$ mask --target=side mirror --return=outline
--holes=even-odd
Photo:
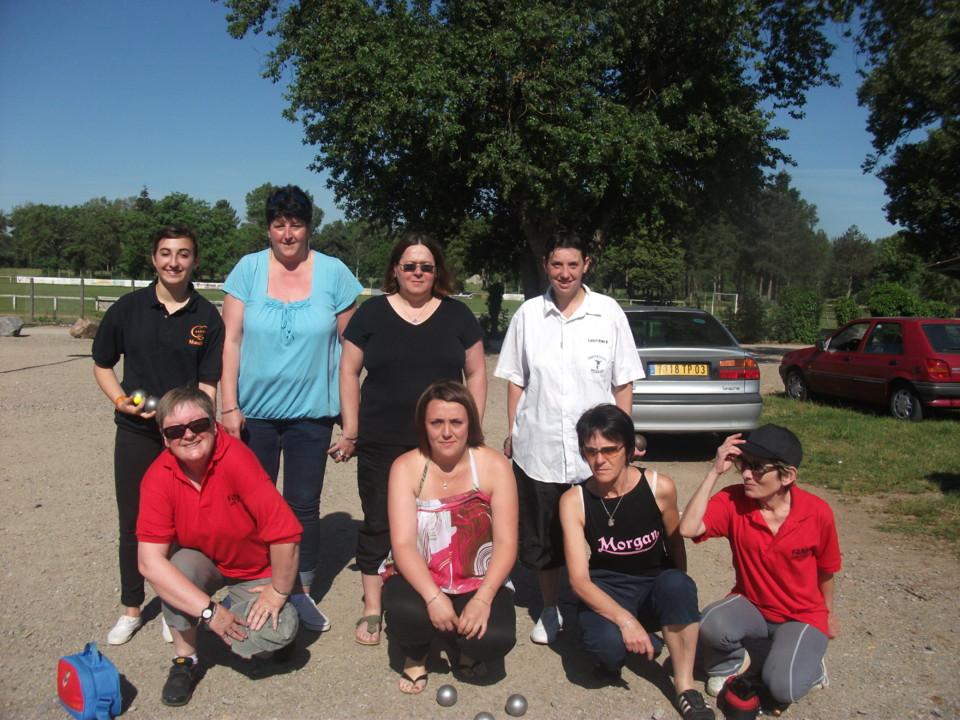
[[[816,348],[821,351],[825,349],[827,343],[823,340],[817,340],[815,344]]]

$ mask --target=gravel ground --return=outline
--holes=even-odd
[[[480,684],[465,684],[452,677],[445,655],[434,649],[428,690],[419,697],[401,695],[396,687],[400,651],[388,643],[364,648],[353,642],[353,625],[361,610],[359,577],[352,556],[360,516],[353,465],[328,465],[322,510],[325,520],[325,552],[314,594],[333,621],[333,630],[322,635],[302,630],[293,661],[284,665],[236,659],[215,636],[204,634],[200,648],[203,676],[188,707],[167,709],[158,701],[172,652],[160,639],[157,599],[147,606],[148,623],[127,646],[107,647],[104,636],[119,615],[116,558],[116,515],[112,486],[113,414],[92,378],[89,341],[71,339],[65,328],[34,328],[19,338],[0,338],[0,440],[3,517],[0,528],[4,581],[0,587],[0,618],[6,650],[0,658],[0,716],[12,718],[65,718],[55,693],[56,660],[94,639],[123,675],[125,718],[415,718],[470,719],[483,710],[503,719],[505,698],[519,691],[529,700],[528,718],[674,718],[668,660],[629,662],[621,687],[597,687],[571,626],[551,648],[532,645],[526,637],[539,610],[533,574],[517,570],[518,643],[501,668]],[[831,685],[789,708],[788,718],[960,718],[960,567],[949,551],[875,530],[877,501],[844,497],[815,488],[836,510],[845,564],[837,584],[837,605],[843,628],[827,654]],[[704,473],[717,441],[712,436],[653,437],[648,464],[676,479],[682,507]],[[702,606],[722,596],[733,584],[727,545],[715,541],[688,550]],[[492,378],[485,428],[492,445],[498,446],[505,432],[505,387]],[[780,391],[775,366],[784,347],[754,347],[762,362],[764,392]],[[436,687],[450,681],[459,689],[459,703],[442,709],[434,700]],[[566,587],[562,608],[568,619],[574,618],[574,598]],[[487,358],[491,374],[496,357]]]

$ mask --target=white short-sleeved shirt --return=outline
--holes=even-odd
[[[530,477],[545,482],[574,484],[590,476],[590,468],[580,455],[575,427],[581,413],[597,404],[614,402],[613,388],[645,377],[625,314],[615,300],[584,287],[587,295],[571,317],[565,318],[555,304],[550,289],[544,295],[525,301],[511,320],[494,374],[525,389],[518,403],[512,434],[512,458]]]

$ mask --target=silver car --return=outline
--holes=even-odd
[[[751,430],[757,428],[762,408],[759,367],[749,352],[743,349],[729,331],[711,313],[691,308],[633,306],[624,308],[646,377],[634,383],[632,417],[637,432],[708,432],[731,433]]]

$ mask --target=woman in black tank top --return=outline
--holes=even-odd
[[[686,573],[685,542],[680,534],[676,489],[670,477],[629,465],[637,447],[631,418],[614,405],[599,405],[585,412],[576,424],[580,449],[593,474],[583,485],[573,487],[561,497],[560,512],[570,585],[580,600],[579,619],[585,648],[597,657],[596,672],[608,678],[619,678],[628,651],[653,660],[665,641],[672,661],[677,708],[685,719],[712,720],[715,716],[693,684],[693,666],[699,626],[699,609],[696,586]],[[662,630],[663,640],[653,634]]]

